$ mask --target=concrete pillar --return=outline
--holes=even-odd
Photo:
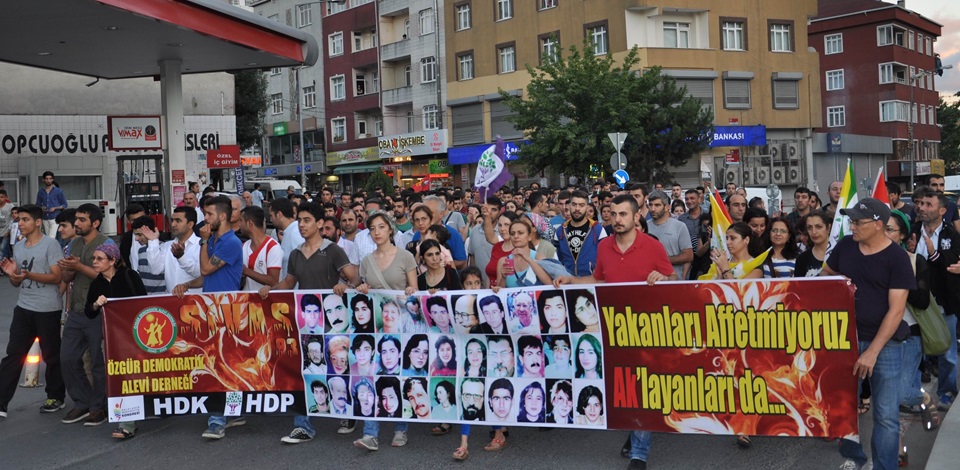
[[[172,209],[178,201],[174,201],[174,186],[186,186],[185,173],[186,166],[182,85],[181,69],[182,61],[174,59],[159,61],[160,71],[161,95],[164,147],[164,173],[165,212],[168,217],[172,216]],[[174,173],[179,177],[174,183]]]

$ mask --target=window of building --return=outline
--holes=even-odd
[[[926,53],[929,57],[933,55],[933,46],[932,41],[930,37],[926,37],[925,39],[926,49]]]
[[[325,2],[327,7],[326,11],[328,16],[337,13],[344,11],[349,7],[345,2],[341,3]]]
[[[728,109],[751,109],[751,101],[750,80],[732,79],[723,79],[724,95],[724,107]]]
[[[541,62],[549,62],[556,61],[560,56],[560,50],[559,31],[550,33],[539,36],[540,48],[540,58]]]
[[[539,9],[542,10],[546,9],[555,8],[557,5],[557,0],[539,0]]]
[[[439,122],[438,109],[436,105],[428,105],[423,107],[423,130],[432,130],[439,129]]]
[[[281,74],[282,70],[282,68],[278,67],[274,67],[276,68],[271,68],[270,73],[270,75],[277,75]]]
[[[689,36],[690,24],[688,23],[674,22],[663,22],[663,46],[669,48],[689,48]]]
[[[888,122],[899,121],[906,122],[907,120],[909,104],[901,101],[885,101],[880,103],[880,118],[881,122]]]
[[[406,116],[407,126],[407,132],[413,132],[415,131],[414,122],[414,116],[412,111],[408,111]]]
[[[332,133],[331,133],[333,142],[346,142],[346,119],[342,117],[338,118],[331,119],[331,127]]]
[[[507,73],[514,72],[516,68],[515,46],[511,44],[498,47],[498,53],[499,59],[498,63],[499,67],[499,73]]]
[[[833,34],[824,36],[825,50],[825,55],[837,54],[843,52],[843,38],[842,34]]]
[[[792,33],[792,23],[778,22],[771,22],[769,26],[770,36],[770,51],[775,52],[793,52]]]
[[[773,79],[774,109],[799,109],[799,88],[797,80],[781,80]]]
[[[701,108],[708,111],[713,112],[714,108],[714,83],[713,79],[686,78],[680,77],[675,79],[678,88],[685,88],[687,95],[701,103]]]
[[[834,107],[827,107],[827,127],[845,127],[845,106],[836,106]]]
[[[408,17],[404,19],[403,28],[403,32],[402,39],[408,39],[410,36],[410,21],[409,17]]]
[[[363,44],[363,37],[361,32],[355,31],[352,34],[354,43],[353,48],[353,52],[360,51],[364,49]]]
[[[457,31],[465,30],[471,28],[472,23],[471,10],[471,5],[468,3],[456,6]]]
[[[362,118],[356,118],[357,130],[357,138],[367,138],[367,121]]]
[[[367,94],[366,83],[366,78],[364,74],[359,73],[355,75],[355,96],[359,96]]]
[[[58,185],[66,198],[71,201],[86,200],[99,200],[103,199],[102,181],[103,175],[57,175],[56,180]]]
[[[895,45],[906,46],[904,38],[906,30],[903,28],[892,25],[883,25],[877,27],[878,42],[878,46]]]
[[[920,124],[926,124],[927,118],[926,120],[927,114],[927,109],[926,105],[921,104],[919,107],[919,116]]]
[[[879,83],[881,84],[894,83],[894,67],[892,63],[879,64]]]
[[[513,14],[513,0],[496,0],[496,21],[500,21],[512,18]]]
[[[271,111],[273,115],[278,115],[283,113],[283,101],[282,94],[271,94]]]
[[[917,35],[916,51],[922,54],[923,53],[925,48],[924,43],[924,35],[919,33]],[[914,49],[912,41],[910,43],[910,49]]]
[[[607,54],[609,47],[607,27],[607,23],[603,22],[602,24],[590,25],[586,25],[586,32],[594,51],[594,55],[602,55]]]
[[[474,65],[473,52],[468,53],[464,53],[457,56],[458,66],[458,80],[469,80],[474,78]]]
[[[329,56],[335,56],[342,55],[344,51],[343,48],[343,33],[341,32],[331,33],[328,37]]]
[[[745,25],[744,20],[738,20],[722,21],[722,46],[724,50],[732,50],[739,51],[746,50],[745,33]]]
[[[930,125],[936,125],[936,118],[935,120],[936,112],[936,107],[934,106],[929,106],[927,110],[928,112],[928,121]]]
[[[841,69],[839,70],[826,71],[826,83],[827,91],[841,90],[844,89],[844,70]]]
[[[312,24],[312,5],[297,5],[297,15],[298,27],[302,28],[308,26]]]
[[[421,83],[425,83],[434,82],[437,80],[437,67],[436,58],[432,56],[421,59]]]
[[[407,65],[404,67],[403,78],[403,86],[412,86],[412,69],[411,65]]]
[[[316,95],[315,86],[309,86],[303,88],[303,104],[304,108],[312,108],[316,107]]]
[[[913,104],[911,108],[911,122],[915,124],[917,123],[918,113],[917,114],[918,109],[917,104]]]
[[[420,34],[423,35],[430,34],[434,33],[435,29],[434,16],[434,12],[432,8],[431,9],[427,9],[419,11],[419,18]]]
[[[915,49],[914,40],[915,42],[914,36],[914,32],[912,31],[908,31],[908,41],[907,46],[910,50],[914,50]],[[920,40],[917,44],[918,47],[922,48],[922,35],[919,35]]]
[[[337,101],[346,99],[345,86],[345,79],[344,75],[337,75],[330,78],[330,101]]]

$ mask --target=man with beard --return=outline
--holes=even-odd
[[[275,286],[265,286],[259,289],[261,297],[266,299],[272,289],[288,290],[298,286],[304,290],[325,289],[333,289],[334,295],[327,294],[323,297],[322,304],[328,328],[328,333],[345,333],[349,324],[347,320],[347,312],[341,296],[347,287],[356,287],[360,282],[357,266],[351,264],[344,250],[331,241],[322,237],[321,233],[322,209],[317,203],[303,203],[297,209],[297,227],[305,242],[291,252],[286,277]],[[287,436],[282,438],[283,442],[294,444],[311,440],[315,434],[315,429],[307,416],[297,415],[294,420],[295,429]],[[340,433],[352,432],[353,427],[345,419],[341,424]],[[347,283],[338,283],[342,277]]]
[[[342,334],[347,332],[350,325],[347,317],[348,313],[341,294],[328,294],[323,297],[323,305],[324,315],[326,319],[326,333],[333,334]]]
[[[328,384],[330,389],[332,413],[336,415],[345,415],[349,413],[351,402],[348,392],[348,388],[345,378],[338,376],[328,379]]]
[[[670,261],[678,278],[683,280],[693,258],[693,251],[690,234],[685,225],[681,222],[671,217],[669,204],[665,193],[659,192],[653,192],[648,198],[649,207],[652,218],[651,222],[648,226],[648,233],[657,238],[666,250]]]
[[[535,334],[539,333],[539,327],[535,324],[533,320],[538,318],[534,311],[536,305],[531,295],[526,292],[519,292],[513,297],[511,314],[518,321],[519,327],[516,333],[529,334]]]
[[[490,336],[488,342],[489,353],[488,360],[488,374],[492,377],[513,377],[515,369],[515,360],[512,342],[510,336],[501,336]]]
[[[747,208],[747,201],[745,197],[737,193],[735,193],[727,197],[728,210],[731,220],[731,224],[739,222],[742,222]]]
[[[341,224],[337,218],[326,216],[323,219],[322,234],[323,238],[327,239],[335,243],[345,251],[352,265],[359,266],[360,260],[359,252],[355,243],[342,236]]]
[[[616,236],[603,240],[598,248],[597,265],[592,275],[583,277],[561,276],[554,280],[555,288],[565,284],[578,283],[592,284],[607,282],[636,282],[645,281],[650,285],[665,280],[676,280],[677,276],[662,244],[637,228],[638,204],[635,198],[625,195],[614,198],[612,209]],[[652,435],[649,431],[632,431],[620,454],[631,457],[629,469],[645,469]]]
[[[461,404],[461,419],[465,421],[485,421],[485,412],[483,407],[484,401],[484,384],[482,379],[474,378],[466,378],[461,383],[461,396],[460,400]]]
[[[319,337],[309,337],[306,346],[308,363],[307,364],[303,371],[304,374],[323,374],[326,372],[326,368],[323,363],[324,359],[322,341]]]
[[[520,358],[522,369],[520,377],[527,378],[542,378],[544,375],[544,358],[542,341],[537,336],[521,336],[518,340],[517,347],[520,353]]]
[[[682,278],[686,279],[697,276],[704,264],[710,262],[708,256],[710,247],[708,243],[700,243],[700,226],[699,219],[704,212],[701,203],[703,199],[703,194],[697,190],[692,189],[685,192],[684,197],[685,205],[688,210],[677,219],[686,226],[690,240],[694,255],[690,270],[688,270],[688,275]]]
[[[413,228],[412,223],[407,214],[407,208],[405,200],[399,197],[393,201],[393,214],[397,224],[397,231],[405,235],[407,243],[412,237],[412,230]],[[405,244],[400,246],[405,246]]]
[[[489,334],[500,334],[498,335],[508,334],[508,330],[504,318],[504,309],[503,304],[499,296],[495,295],[488,295],[480,300],[479,305],[485,321],[480,326],[480,333]]]
[[[66,318],[63,329],[60,354],[64,382],[68,393],[76,405],[61,421],[68,424],[85,420],[85,426],[100,425],[108,419],[105,410],[107,400],[106,393],[106,373],[102,349],[103,331],[103,314],[91,319],[86,316],[85,307],[90,286],[98,274],[92,267],[95,249],[103,244],[113,242],[98,231],[104,215],[98,206],[87,203],[78,207],[74,224],[77,236],[71,244],[69,255],[57,261],[63,282],[69,284],[74,282],[70,292]],[[83,353],[89,350],[93,380],[91,385],[83,365]]]
[[[570,219],[561,225],[556,232],[555,243],[558,247],[557,256],[568,272],[578,276],[585,276],[591,274],[596,263],[596,252],[599,241],[607,235],[601,224],[586,217],[588,202],[588,195],[581,191],[575,191],[571,195],[568,205],[570,213]]]
[[[159,231],[152,229],[142,228],[142,234],[146,241],[145,250],[138,255],[141,263],[139,271],[163,276],[167,293],[173,293],[178,284],[187,283],[200,276],[200,268],[199,259],[201,246],[200,239],[193,231],[196,224],[196,212],[190,207],[177,207],[174,211],[171,221],[171,234],[175,239],[161,244],[159,240]],[[187,291],[193,293],[199,293],[199,289],[195,288]],[[146,265],[142,264],[145,258]]]
[[[248,291],[255,291],[266,285],[275,285],[280,279],[280,274],[282,263],[282,249],[277,241],[266,234],[265,215],[262,208],[254,206],[248,206],[241,211],[241,231],[250,238],[243,243],[243,268],[242,272],[245,279],[244,289]]]
[[[56,216],[63,210],[69,206],[62,190],[54,182],[55,177],[53,171],[45,171],[42,176],[44,187],[38,190],[36,204],[42,208],[43,212],[43,229],[47,236],[51,238],[56,238],[57,230]]]

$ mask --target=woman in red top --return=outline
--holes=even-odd
[[[509,228],[513,221],[517,220],[519,216],[512,212],[504,212],[497,218],[497,229],[499,233],[499,237],[491,230],[486,230],[485,232],[488,242],[492,244],[491,260],[485,268],[485,272],[490,280],[491,287],[495,286],[498,273],[497,269],[499,260],[507,256],[512,252],[514,248],[510,242]]]

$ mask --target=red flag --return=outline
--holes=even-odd
[[[877,179],[874,183],[874,188],[872,197],[883,202],[889,206],[891,205],[886,187],[886,183],[883,176],[883,168],[881,167],[878,173]]]

